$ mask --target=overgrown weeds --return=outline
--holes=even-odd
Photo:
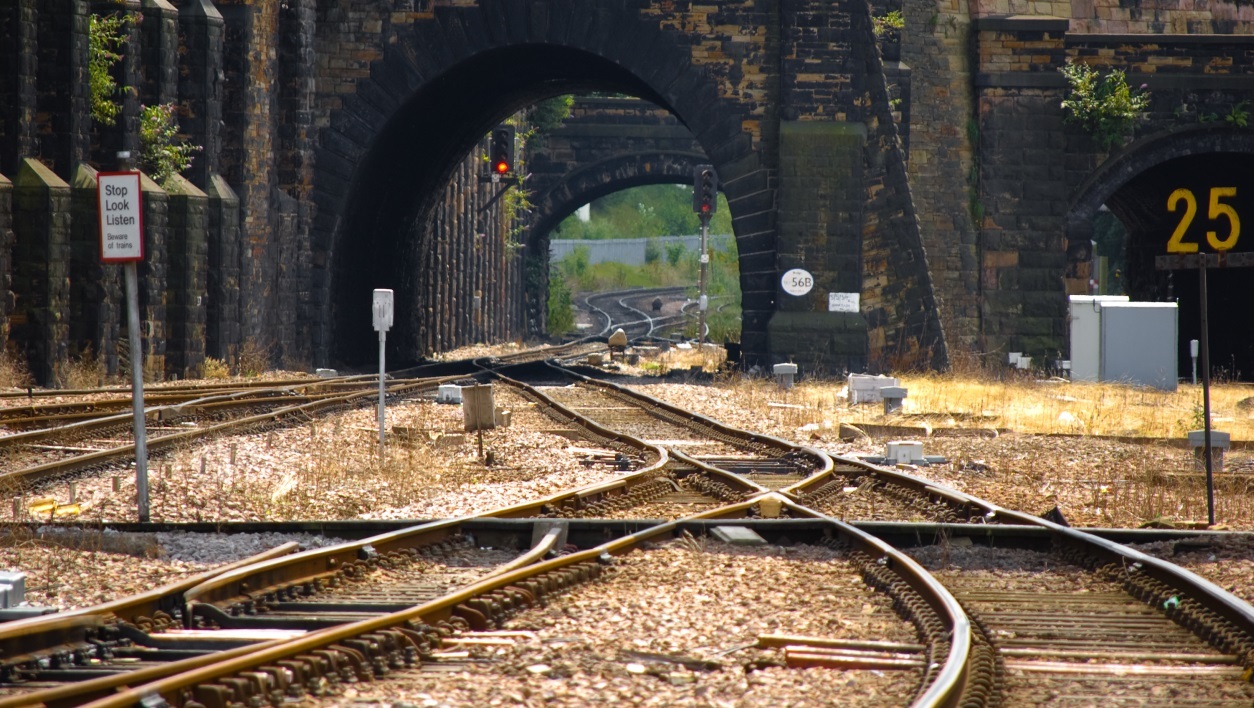
[[[249,339],[239,346],[236,358],[236,370],[239,375],[245,377],[257,377],[273,368],[274,354],[273,347],[253,339]]]
[[[23,388],[31,384],[30,374],[23,359],[8,351],[0,352],[0,388]]]

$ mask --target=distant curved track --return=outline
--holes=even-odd
[[[652,337],[662,329],[685,325],[690,316],[683,307],[688,301],[686,287],[669,287],[671,288],[634,289],[591,294],[583,298],[584,307],[596,318],[601,328],[596,336],[606,337],[620,327],[632,341]],[[652,305],[656,300],[662,303],[661,312],[654,311]]]

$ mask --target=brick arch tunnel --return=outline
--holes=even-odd
[[[1254,193],[1254,174],[1247,168],[1254,153],[1254,135],[1224,126],[1202,126],[1170,131],[1133,144],[1092,175],[1081,188],[1068,217],[1068,273],[1085,272],[1092,255],[1093,218],[1104,204],[1127,230],[1124,288],[1133,301],[1177,301],[1179,305],[1178,375],[1188,376],[1192,367],[1188,341],[1200,337],[1200,280],[1196,270],[1157,270],[1155,257],[1183,251],[1215,253],[1210,241],[1233,243],[1229,253],[1254,253],[1254,210],[1247,208]],[[1254,380],[1254,331],[1247,327],[1249,302],[1254,299],[1254,273],[1245,268],[1220,268],[1207,271],[1209,338],[1212,369],[1243,380]]]
[[[535,198],[531,226],[527,229],[526,242],[529,252],[548,255],[550,235],[562,221],[580,207],[607,195],[630,188],[656,184],[683,184],[692,182],[694,170],[698,165],[710,163],[707,156],[692,152],[666,152],[653,151],[616,155],[590,163],[568,174]],[[547,287],[539,287],[529,292],[528,311],[532,318],[547,310]],[[544,265],[543,271],[532,277],[547,284],[547,256],[536,265]]]
[[[683,184],[692,182],[694,169],[699,165],[708,163],[709,158],[702,154],[649,152],[619,155],[590,164],[565,176],[561,181],[535,198],[532,225],[528,229],[527,242],[529,247],[542,248],[547,242],[547,238],[560,222],[582,206],[610,194],[635,187],[657,184]]]
[[[766,174],[742,127],[741,108],[723,104],[713,80],[691,60],[687,50],[660,37],[648,47],[630,47],[609,38],[622,35],[624,22],[639,22],[638,16],[601,14],[598,25],[581,34],[578,46],[558,44],[545,37],[529,41],[525,25],[508,41],[485,47],[452,47],[446,30],[419,25],[409,30],[374,63],[370,79],[359,82],[355,93],[334,113],[316,162],[315,190],[318,212],[312,235],[315,263],[325,274],[315,350],[326,353],[322,360],[348,365],[365,365],[377,354],[377,337],[371,329],[369,300],[372,288],[387,287],[396,290],[397,318],[388,336],[390,364],[413,360],[422,316],[420,280],[442,274],[422,272],[420,254],[432,239],[432,213],[441,191],[460,162],[493,125],[524,106],[555,95],[593,91],[616,92],[641,98],[673,112],[692,133],[733,188],[726,191],[733,212],[749,213],[753,232],[765,232],[768,218],[756,204],[769,189]],[[758,260],[758,270],[773,274],[774,258]],[[764,297],[757,309],[768,313],[772,304]],[[737,196],[754,207],[738,206]]]

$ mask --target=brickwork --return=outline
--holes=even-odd
[[[15,237],[13,229],[12,206],[13,184],[8,178],[0,173],[0,342],[8,343],[12,341],[10,335],[10,324],[15,305],[13,286],[13,251],[15,243]]]
[[[169,333],[165,362],[165,378],[200,378],[203,374],[206,345],[206,304],[208,257],[207,237],[208,221],[208,197],[185,179],[176,177],[168,187],[169,230],[168,325]]]
[[[60,367],[68,361],[70,232],[71,195],[69,185],[40,162],[28,158],[22,162],[14,179],[12,192],[14,243],[12,254],[12,291],[19,294],[10,318],[10,341],[24,358],[31,374],[37,381],[61,382],[64,373]]]
[[[207,2],[183,3],[178,16],[179,94],[181,101],[192,109],[180,115],[180,128],[186,132],[190,143],[203,146],[188,172],[190,180],[203,190],[209,190],[211,176],[221,172],[219,161],[222,148],[221,124],[222,119],[224,19],[214,6]]]
[[[36,155],[35,124],[38,61],[35,53],[39,45],[36,35],[37,0],[14,0],[0,3],[0,102],[8,106],[7,110],[0,111],[0,173],[16,174],[21,156]]]
[[[120,3],[95,1],[92,5],[93,14],[108,15],[129,19],[123,28],[124,47],[118,49],[121,57],[111,72],[117,86],[137,87],[135,91],[121,91],[113,98],[120,108],[111,126],[92,120],[89,113],[85,119],[91,130],[90,162],[107,170],[133,169],[140,158],[138,137],[141,105],[154,105],[159,101],[145,89],[158,86],[156,82],[146,82],[142,71],[149,56],[141,56],[141,51],[124,51],[125,47],[140,47],[145,37],[140,0],[128,0]],[[131,152],[131,160],[124,165],[118,153]],[[154,77],[159,76],[159,63],[151,68]],[[140,17],[138,22],[129,20]]]
[[[121,323],[125,318],[125,304],[122,281],[122,266],[101,263],[97,171],[88,165],[80,165],[71,184],[72,188],[69,337],[71,354],[84,360],[95,356],[103,365],[107,376],[121,374],[118,357],[118,345],[121,334]]]
[[[627,98],[580,97],[575,100],[570,115],[561,125],[533,140],[528,150],[526,167],[533,208],[528,216],[525,235],[526,253],[536,260],[532,268],[542,275],[537,282],[544,283],[548,274],[549,233],[575,209],[620,188],[659,182],[691,183],[695,167],[710,161],[691,132],[670,112],[646,101]],[[534,323],[532,333],[543,333],[547,307],[547,288],[533,287],[526,290],[526,322]]]
[[[1006,351],[1022,351],[1047,360],[1066,356],[1066,294],[1087,294],[1091,276],[1091,220],[1105,197],[1135,174],[1111,165],[1128,162],[1138,149],[1155,150],[1167,156],[1220,148],[1214,141],[1192,140],[1189,131],[1230,111],[1254,86],[1254,44],[1247,37],[1224,36],[1233,24],[1198,24],[1191,11],[1182,10],[1166,27],[1185,25],[1204,34],[1187,36],[1160,34],[1166,30],[1110,18],[1142,11],[1128,6],[1115,12],[1110,3],[1096,3],[1103,21],[1079,22],[1065,11],[1058,17],[988,17],[977,21],[976,84],[980,167],[978,207],[982,213],[980,246],[981,350],[1000,360]],[[1129,84],[1147,89],[1152,97],[1150,110],[1126,147],[1107,152],[1077,126],[1067,124],[1060,106],[1066,84],[1057,70],[1068,61],[1083,61],[1103,71],[1125,70]],[[1179,150],[1165,152],[1156,146],[1164,137],[1179,134]],[[1157,22],[1166,14],[1145,9],[1138,22]],[[1108,173],[1110,183],[1092,185],[1093,176]],[[1130,37],[1122,32],[1148,32]]]
[[[929,261],[930,255],[922,237],[900,137],[890,99],[888,80],[880,55],[873,50],[864,52],[866,92],[858,104],[865,107],[868,139],[863,149],[865,212],[862,224],[861,313],[867,324],[868,370],[874,373],[927,368],[941,369],[948,365],[949,349],[938,308]],[[854,28],[868,38],[871,34],[870,15],[854,14]]]
[[[239,196],[242,240],[240,285],[241,325],[245,337],[264,350],[273,352],[282,344],[276,334],[282,326],[277,299],[279,239],[275,230],[278,225],[278,204],[275,192],[276,95],[270,88],[277,86],[280,3],[257,0],[230,0],[216,3],[225,21],[225,33],[223,67],[226,87],[223,110],[224,127],[220,169]]]
[[[142,38],[144,74],[143,96],[148,104],[164,104],[174,102],[178,99],[178,10],[167,0],[142,0]]]
[[[138,264],[139,310],[144,376],[150,382],[163,380],[166,372],[166,360],[170,331],[168,315],[171,302],[168,282],[170,271],[170,252],[169,195],[145,174],[141,178],[141,189],[143,196],[143,218],[145,237],[145,259]]]
[[[240,236],[238,198],[222,176],[216,175],[211,178],[206,194],[209,200],[207,214],[208,223],[206,288],[207,292],[206,321],[206,355],[234,367],[242,340],[239,314]]]
[[[119,75],[139,88],[115,130],[91,125],[85,67],[88,0],[12,0],[0,6],[0,169],[12,177],[23,160],[37,158],[64,181],[84,164],[108,170],[116,147],[136,144],[137,103],[178,98],[181,124],[191,141],[204,146],[186,177],[207,196],[205,355],[228,357],[248,342],[268,348],[277,364],[360,362],[372,347],[366,305],[372,287],[394,287],[413,310],[390,339],[400,358],[476,341],[539,332],[545,282],[538,231],[518,245],[475,161],[476,145],[491,126],[536,98],[570,88],[636,95],[670,111],[654,115],[650,136],[626,109],[617,116],[625,140],[615,154],[552,154],[534,162],[537,189],[549,167],[564,191],[537,192],[554,214],[582,195],[664,172],[683,173],[702,156],[717,167],[733,213],[744,298],[744,352],[758,362],[794,354],[814,322],[830,321],[821,292],[859,292],[864,308],[845,324],[814,329],[828,366],[903,366],[945,352],[947,340],[992,355],[1010,349],[1047,357],[1062,350],[1065,296],[1088,283],[1087,237],[1079,225],[1119,179],[1128,155],[1236,112],[1252,87],[1252,8],[1225,3],[1153,3],[1124,0],[902,0],[907,26],[877,54],[866,3],[853,0],[637,0],[599,4],[570,0],[432,0],[410,4],[361,0],[127,0],[144,15]],[[1070,58],[1126,71],[1154,94],[1150,115],[1128,145],[1107,153],[1062,117],[1059,67]],[[155,192],[150,249],[169,259],[144,266],[169,291],[177,216]],[[162,339],[198,322],[146,284],[146,322]],[[795,262],[813,271],[821,287],[803,304],[783,298],[778,276]],[[858,134],[858,144],[833,146],[830,160],[804,154],[803,130],[827,136]],[[85,210],[72,213],[68,241],[85,248]],[[71,312],[81,313],[94,303],[77,284],[69,293]],[[33,283],[15,275],[6,297],[20,304]],[[106,341],[107,327],[75,323],[78,332]]]
[[[36,14],[36,90],[37,110],[32,116],[38,143],[37,153],[55,173],[67,175],[81,162],[87,161],[90,145],[89,81],[86,64],[81,58],[85,56],[88,42],[88,3],[84,0],[67,0],[54,8],[43,2]]]
[[[1115,0],[1070,0],[1070,14],[1062,15],[1071,18],[1070,30],[1079,33],[1128,34],[1188,34],[1195,35],[1218,34],[1248,35],[1254,33],[1254,6],[1225,0],[1166,3],[1134,2]]]
[[[972,216],[973,198],[978,181],[975,146],[972,141],[978,132],[973,113],[974,98],[968,41],[970,26],[968,0],[907,0],[903,3],[904,33],[910,40],[902,44],[901,60],[911,68],[910,151],[908,173],[941,316],[951,350],[970,351],[978,347],[979,323],[977,230]]]

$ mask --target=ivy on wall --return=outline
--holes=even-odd
[[[89,59],[88,66],[90,86],[90,101],[93,120],[103,125],[113,126],[122,108],[115,98],[122,92],[112,74],[112,68],[123,56],[120,51],[126,41],[125,32],[131,19],[126,15],[99,16],[91,14],[89,25]]]

